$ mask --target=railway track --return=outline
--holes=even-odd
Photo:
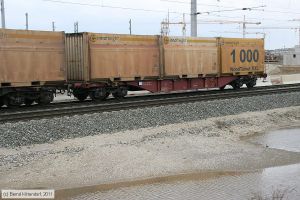
[[[300,91],[300,84],[294,84],[290,85],[269,86],[261,87],[257,87],[250,90],[249,89],[233,90],[227,90],[221,91],[217,90],[201,92],[177,93],[173,94],[153,95],[127,98],[123,101],[109,100],[110,101],[96,103],[92,102],[80,103],[76,102],[68,103],[61,103],[53,104],[44,108],[38,107],[17,110],[3,111],[0,115],[0,123],[14,122],[19,121],[24,121],[36,119],[49,118],[63,116],[81,115],[82,114],[106,112],[140,108],[167,105],[187,103],[202,101],[207,101],[221,99],[225,99],[245,97],[251,96],[266,95],[281,93],[284,93]]]
[[[217,89],[218,90],[202,90],[201,92],[197,91],[192,91],[180,93],[174,93],[156,94],[152,94],[138,95],[128,96],[124,99],[122,99],[123,103],[125,101],[142,100],[155,99],[171,97],[193,96],[206,95],[211,94],[215,94],[216,92],[221,93],[232,92],[236,92],[236,91],[229,90],[231,89],[221,91]],[[30,110],[39,110],[44,109],[42,110],[57,108],[61,108],[65,107],[70,106],[86,105],[95,105],[95,102],[93,102],[89,100],[83,101],[85,102],[80,102],[76,100],[71,100],[73,101],[63,101],[41,106],[36,104],[29,107],[23,106],[16,108],[11,109],[9,108],[0,108],[0,114],[3,113],[10,114],[8,113],[23,112]],[[298,84],[275,85],[270,86],[256,87],[250,90],[252,90],[252,91],[256,90],[260,90],[262,88],[269,88],[267,89],[276,88],[283,88],[300,86],[300,83]],[[103,102],[100,103],[103,104],[111,103],[115,102],[119,102],[120,101],[114,99],[114,97]],[[246,88],[241,88],[238,92],[239,92],[243,90],[249,90]]]

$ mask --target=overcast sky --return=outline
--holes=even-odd
[[[190,0],[94,0],[4,0],[6,11],[6,24],[7,28],[18,29],[25,29],[25,13],[29,12],[29,28],[33,30],[52,30],[52,21],[55,21],[56,30],[70,32],[74,32],[74,22],[79,21],[79,32],[129,33],[129,20],[132,19],[132,29],[134,34],[142,34],[147,35],[160,33],[160,23],[170,12],[170,22],[181,22],[185,13],[187,23],[190,23]],[[253,22],[261,22],[261,25],[248,24],[247,32],[252,34],[247,35],[247,37],[263,37],[263,32],[266,33],[266,48],[270,49],[286,47],[292,47],[299,44],[299,30],[295,28],[300,26],[300,21],[292,21],[295,19],[300,19],[300,0],[198,0],[198,12],[203,12],[198,17],[199,22],[207,20],[228,21],[243,21],[244,15],[246,16],[246,21]],[[242,37],[242,24],[198,24],[198,37]],[[182,36],[182,26],[178,25],[172,25],[170,35]],[[249,27],[270,27],[293,28],[295,29],[252,29]],[[250,11],[242,11],[239,9],[244,8],[254,8]],[[187,35],[190,35],[190,27],[188,24],[187,28]]]

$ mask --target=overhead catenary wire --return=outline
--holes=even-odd
[[[84,3],[70,1],[58,0],[43,0],[41,1],[49,2],[65,4],[79,5],[84,6],[100,7],[104,8],[119,9],[125,10],[140,11],[149,12],[166,13],[168,12],[174,14],[186,14],[191,15],[189,14],[191,13],[174,11],[162,10],[147,9],[141,8],[126,7],[118,6],[113,6],[105,4],[102,2],[98,4]],[[255,6],[257,7],[237,8],[222,10],[217,10],[205,11],[197,12],[197,14],[205,14],[216,13],[234,11],[249,11],[256,10],[266,6]]]
[[[224,12],[239,11],[247,11],[258,10],[260,9],[258,8],[263,8],[267,6],[257,6],[255,7],[250,7],[238,8],[223,10],[216,10],[201,12],[196,13],[199,14],[206,14],[217,13]],[[262,11],[264,10],[259,10],[261,11]]]
[[[263,18],[251,17],[247,17],[247,19],[253,20],[268,21],[274,21],[279,22],[277,21],[287,22],[291,22],[290,19],[281,19],[271,18],[267,18],[261,17]],[[237,16],[230,16],[215,14],[211,14],[206,17],[215,17],[224,19],[228,18],[229,19],[237,19]]]
[[[285,11],[273,10],[264,10],[264,12],[274,13],[289,14],[295,14],[300,15],[300,12]]]
[[[133,8],[129,7],[113,6],[105,5],[102,0],[99,4],[87,3],[83,3],[70,1],[56,0],[43,0],[41,1],[49,2],[66,4],[77,5],[86,6],[99,7],[117,9],[121,9],[139,11],[143,11],[152,12],[165,13],[168,11],[166,10],[157,10],[149,9]],[[232,18],[236,18],[237,17],[223,16],[214,15],[211,13],[215,12],[219,13],[220,12],[233,11],[246,10],[243,8],[233,8],[235,9],[227,10],[220,10],[214,11],[200,12],[203,13],[208,13],[213,16],[220,17]],[[191,14],[189,13],[179,12],[173,11],[169,11],[169,13],[176,14],[177,14],[180,16],[182,16],[182,14]],[[256,10],[254,9],[258,7],[253,7],[251,8],[247,8],[250,9]],[[168,0],[160,0],[163,1],[170,1]],[[205,5],[203,4],[196,4],[199,5]],[[256,18],[251,18],[254,19]],[[173,0],[169,0],[171,1]],[[183,3],[185,3],[184,1]],[[186,3],[188,3],[187,1]],[[229,6],[228,8],[230,8]],[[251,19],[250,17],[249,19]]]
[[[234,7],[222,6],[210,4],[206,4],[198,3],[196,4],[200,6],[215,7],[228,8],[232,8]],[[185,4],[190,4],[190,2],[186,2],[173,0],[161,0],[159,1],[166,2],[174,3]]]
[[[157,10],[151,9],[135,8],[129,7],[115,6],[105,5],[102,0],[99,4],[91,3],[87,3],[70,1],[58,0],[41,0],[44,1],[49,2],[66,4],[79,5],[86,6],[99,7],[117,9],[132,10],[137,11],[154,12],[161,13],[165,13],[168,11],[166,10]],[[235,18],[237,17],[227,16],[214,15],[214,13],[228,12],[235,11],[246,11],[244,10],[258,11],[256,10],[262,11],[258,9],[266,6],[256,6],[258,7],[242,8],[237,8],[231,7],[234,9],[220,10],[215,10],[198,12],[198,14],[205,14],[212,15],[218,17]],[[180,16],[183,14],[189,15],[191,13],[173,11],[169,11],[169,13],[174,14],[179,14]],[[159,0],[161,1],[172,2],[189,3],[187,2],[173,0]],[[287,21],[285,20],[280,20],[274,19],[268,18],[270,19],[259,19],[262,21],[268,20],[273,21]],[[262,10],[265,12],[281,12],[283,11],[269,10],[264,10],[266,9]],[[196,4],[199,5],[208,5],[213,6],[212,4]],[[226,8],[232,8],[227,6],[226,7]],[[256,19],[254,18],[247,18],[250,19]],[[219,6],[224,8],[225,6]],[[286,12],[289,13],[291,12]],[[299,14],[300,14],[300,13],[296,13]]]
[[[275,12],[288,14],[289,13],[296,14],[300,14],[299,12],[292,12],[297,10],[289,8],[274,8],[277,9],[281,9],[279,10],[265,10],[263,11],[270,12]],[[208,7],[213,7],[224,8],[239,9],[236,7],[232,7],[214,4],[200,4],[198,3],[197,5],[207,6]],[[172,3],[185,4],[190,4],[190,2],[174,0],[161,0],[159,1]],[[281,10],[289,10],[287,11],[279,11]]]
[[[100,7],[105,8],[117,9],[128,10],[136,11],[151,12],[163,13],[167,13],[168,11],[169,10],[156,10],[152,9],[134,8],[130,7],[114,6],[106,5],[102,2],[101,4],[93,4],[87,3],[73,2],[69,1],[55,0],[43,0],[41,1],[49,2],[65,4],[79,5],[84,6]],[[190,14],[188,13],[173,11],[169,11],[170,12],[168,13],[181,14]]]

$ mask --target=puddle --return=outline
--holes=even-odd
[[[300,152],[300,129],[286,129],[284,130],[272,131],[272,132],[258,136],[250,137],[247,141],[265,146],[267,146],[271,148],[280,149],[295,152]]]
[[[296,200],[300,200],[300,164],[270,168],[254,172],[246,173],[228,173],[212,174],[205,178],[197,177],[196,174],[192,174],[186,178],[178,176],[180,178],[170,177],[172,181],[165,179],[158,181],[147,182],[140,184],[125,185],[121,183],[120,187],[109,187],[103,190],[97,186],[86,188],[86,190],[77,190],[78,193],[72,195],[74,200],[80,199],[108,199],[112,200],[116,199],[129,200],[133,199],[142,200],[158,200],[162,199],[167,200],[180,200],[184,199],[197,200],[226,200],[249,199],[253,198],[255,194],[261,194],[262,199],[275,199],[271,198],[274,191],[285,195],[283,199]],[[255,136],[246,140],[248,141],[270,147],[289,151],[300,152],[300,129],[289,129],[270,132],[264,135]]]

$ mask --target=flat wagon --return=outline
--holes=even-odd
[[[158,79],[159,75],[160,59],[160,51],[158,43],[158,36],[152,36],[125,35],[113,34],[80,33],[75,34],[66,34],[66,59],[68,75],[68,82],[73,83],[73,92],[74,96],[81,100],[85,99],[89,96],[93,99],[104,99],[112,92],[115,97],[126,96],[128,88],[125,86],[128,81],[142,80],[147,79]]]
[[[264,76],[264,41],[261,39],[245,39],[211,38],[174,37],[129,35],[111,34],[83,33],[66,34],[66,59],[68,75],[68,81],[71,85],[74,96],[80,100],[84,100],[89,96],[95,100],[101,100],[107,98],[110,93],[115,97],[120,98],[126,96],[128,90],[147,90],[151,92],[166,92],[184,90],[193,90],[209,88],[219,88],[223,89],[226,85],[230,84],[236,89],[245,84],[250,88],[255,86],[258,77]]]

